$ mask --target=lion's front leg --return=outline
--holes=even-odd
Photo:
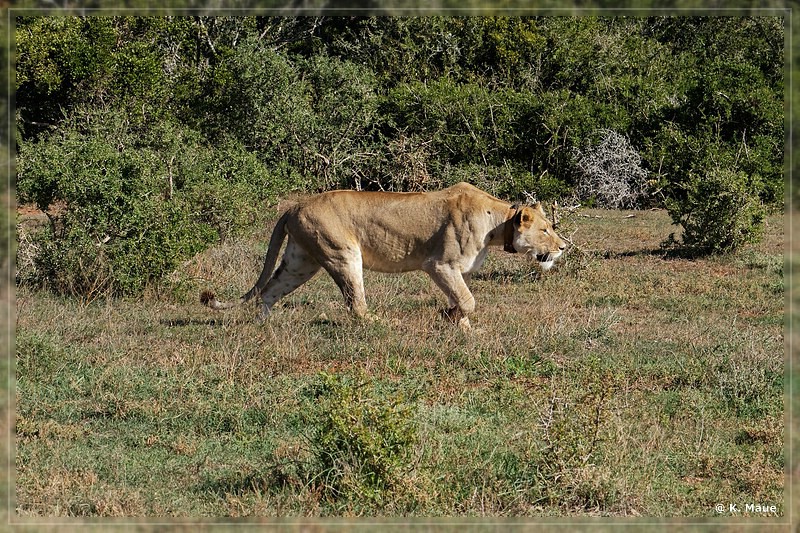
[[[344,298],[346,306],[358,317],[366,317],[368,309],[366,301],[363,280],[363,267],[361,254],[359,250],[354,250],[335,261],[328,261],[323,265],[338,286]]]
[[[451,306],[450,308],[442,310],[442,316],[447,319],[454,324],[458,324],[459,328],[465,331],[471,331],[471,324],[468,317],[465,316],[458,306]]]
[[[454,323],[458,324],[461,328],[467,330],[471,328],[468,316],[475,308],[475,300],[467,285],[461,272],[457,269],[445,264],[436,264],[429,268],[425,269],[436,284],[445,294],[448,298],[449,309],[445,310],[444,316]]]

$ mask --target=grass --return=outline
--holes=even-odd
[[[215,315],[195,302],[201,288],[212,288],[224,297],[237,296],[250,287],[261,267],[265,233],[209,250],[177,272],[168,287],[153,290],[142,299],[83,302],[21,288],[17,291],[16,512],[20,517],[236,517],[253,516],[524,517],[577,516],[717,517],[715,503],[768,503],[785,515],[783,219],[770,217],[765,239],[730,256],[690,260],[663,256],[658,245],[673,229],[665,212],[597,211],[572,220],[574,247],[561,266],[539,277],[522,259],[495,251],[472,284],[478,306],[471,322],[483,332],[465,335],[438,316],[445,299],[423,274],[366,275],[367,299],[378,321],[359,321],[348,316],[333,282],[320,275],[281,302],[268,322],[258,323],[253,306]]]

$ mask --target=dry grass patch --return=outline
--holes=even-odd
[[[573,248],[560,266],[544,275],[520,258],[495,252],[471,285],[478,304],[472,324],[483,332],[466,335],[439,316],[445,299],[424,274],[366,275],[367,300],[376,320],[352,319],[331,279],[321,274],[279,303],[267,323],[258,322],[256,305],[214,314],[195,301],[202,288],[234,299],[250,288],[262,266],[265,233],[208,250],[175,273],[171,284],[154,289],[143,300],[100,300],[87,304],[21,288],[18,293],[17,366],[17,512],[24,515],[300,516],[304,515],[473,516],[587,515],[715,517],[714,503],[758,500],[783,507],[783,301],[782,226],[771,218],[765,241],[728,257],[687,260],[663,256],[658,245],[673,229],[665,212],[586,211],[592,218],[574,218]]]

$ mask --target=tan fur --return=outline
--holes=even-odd
[[[259,294],[263,300],[262,314],[265,318],[274,303],[310,279],[323,267],[342,290],[347,305],[356,315],[363,316],[367,311],[363,282],[363,268],[386,273],[424,270],[448,297],[449,307],[445,314],[463,327],[469,328],[468,315],[474,310],[475,300],[466,284],[471,274],[479,269],[491,245],[506,246],[507,250],[535,256],[546,271],[566,248],[566,243],[557,235],[540,204],[517,208],[465,182],[440,191],[425,193],[404,193],[333,191],[304,198],[288,209],[279,220],[273,232],[262,272],[254,287],[235,303],[226,304],[218,301],[210,291],[201,294],[201,302],[214,309],[225,309],[245,302]],[[288,242],[279,267],[273,272],[282,243],[287,234]]]

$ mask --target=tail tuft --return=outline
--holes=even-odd
[[[205,306],[213,307],[212,302],[216,300],[216,296],[213,292],[208,290],[203,290],[200,295],[200,302]]]

